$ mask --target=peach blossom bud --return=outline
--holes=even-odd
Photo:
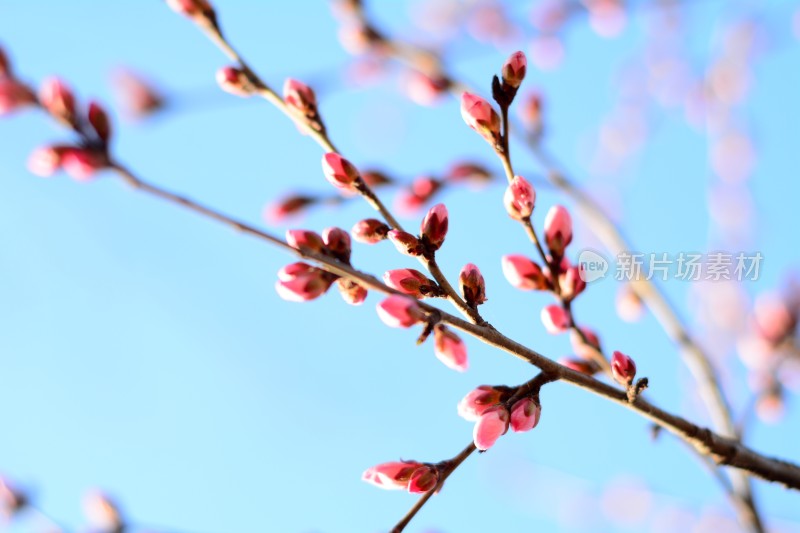
[[[369,170],[362,173],[362,178],[364,182],[371,187],[378,187],[389,184],[393,183],[393,180],[382,171],[373,170]]]
[[[630,386],[636,374],[636,366],[633,360],[628,356],[618,351],[614,351],[611,362],[612,373],[615,379],[621,384],[628,386]]]
[[[553,334],[558,334],[566,332],[570,326],[570,322],[569,315],[560,305],[552,304],[543,308],[541,314],[541,319],[548,333]]]
[[[95,102],[90,102],[88,110],[88,120],[100,140],[106,143],[110,140],[111,134],[111,124],[108,115],[103,107],[99,104]]]
[[[280,297],[288,301],[302,302],[312,300],[324,294],[329,288],[333,281],[333,276],[326,272],[301,262],[284,266],[278,273],[278,281],[275,287]]]
[[[753,308],[753,322],[757,333],[766,340],[773,343],[778,343],[787,336],[792,334],[796,327],[798,318],[796,314],[784,300],[777,295],[769,293],[758,295],[755,301]]]
[[[468,162],[464,163],[457,163],[450,168],[446,176],[446,180],[456,183],[467,181],[482,182],[490,181],[492,179],[492,175],[483,165]]]
[[[520,117],[532,132],[539,132],[542,128],[542,111],[543,103],[542,96],[538,93],[531,93],[525,97],[519,111]]]
[[[515,432],[523,432],[531,430],[538,424],[541,412],[541,407],[531,398],[525,398],[516,402],[511,409],[510,420],[510,427]]]
[[[210,3],[206,0],[166,0],[167,4],[173,11],[191,18],[197,18],[214,19],[214,10]]]
[[[419,306],[416,300],[407,296],[397,295],[390,295],[377,305],[377,311],[380,318],[385,324],[391,327],[402,328],[407,328],[421,321],[425,318],[425,314]]]
[[[61,165],[65,172],[74,179],[80,181],[87,181],[91,179],[97,171],[107,167],[109,163],[107,155],[103,152],[95,150],[79,148],[70,148],[65,150],[62,154]]]
[[[448,229],[448,214],[446,206],[440,203],[432,207],[428,212],[421,224],[420,235],[423,243],[432,250],[438,250],[444,242]]]
[[[398,461],[379,464],[368,469],[362,474],[362,480],[383,489],[392,490],[407,490],[410,480],[415,471],[424,465],[420,463],[412,461]]]
[[[407,489],[409,493],[419,494],[428,492],[436,487],[439,477],[438,471],[435,467],[428,465],[422,465],[413,472],[409,481]]]
[[[424,251],[423,246],[419,239],[410,233],[394,229],[388,232],[387,237],[395,246],[397,250],[406,255],[415,256],[422,255],[423,251]]]
[[[325,247],[324,241],[320,235],[312,231],[296,229],[298,230],[287,230],[285,235],[287,243],[292,247],[298,250],[305,251],[310,251],[316,253],[320,253]]]
[[[594,375],[599,369],[594,362],[583,359],[561,358],[558,363],[574,371],[588,375]]]
[[[27,162],[27,166],[30,172],[38,176],[45,177],[51,176],[61,168],[62,161],[62,157],[65,151],[71,148],[60,146],[46,146],[35,149],[30,155]]]
[[[124,527],[124,522],[119,508],[113,500],[106,494],[96,490],[91,491],[84,495],[82,503],[84,513],[90,525],[98,530],[112,532],[123,531]]]
[[[246,97],[252,96],[254,89],[253,85],[248,78],[247,74],[241,69],[236,67],[228,66],[219,69],[216,74],[216,80],[221,89],[229,93],[237,96]]]
[[[420,105],[429,106],[433,105],[439,102],[442,97],[451,86],[450,81],[446,78],[441,76],[435,77],[431,77],[424,73],[417,71],[411,71],[405,83],[405,91],[408,97],[415,103]]]
[[[434,349],[436,357],[449,368],[461,372],[468,370],[468,363],[466,346],[458,336],[443,325],[439,324],[434,327]]]
[[[522,220],[531,216],[534,207],[536,196],[535,190],[529,182],[520,176],[515,176],[507,188],[504,197],[504,204],[509,215],[516,220]]]
[[[287,78],[283,87],[283,95],[285,103],[294,109],[304,116],[315,115],[317,111],[317,103],[315,94],[313,90],[301,82],[291,78]]]
[[[2,48],[0,48],[0,78],[13,78],[11,64],[7,56]]]
[[[149,81],[144,79],[141,75],[126,69],[120,69],[114,72],[112,80],[114,85],[115,96],[126,115],[131,118],[136,119],[143,118],[156,112],[165,106],[165,98],[157,88]]]
[[[277,223],[283,221],[288,218],[303,211],[303,209],[316,202],[315,197],[300,195],[290,195],[274,203],[267,205],[263,212],[263,216],[268,222]]]
[[[618,316],[623,320],[627,322],[636,322],[642,318],[645,308],[641,299],[629,284],[623,284],[618,290],[615,301],[615,306]]]
[[[507,255],[502,257],[502,269],[506,278],[513,287],[523,290],[543,290],[549,288],[549,283],[540,266],[536,263],[524,256],[520,255]]]
[[[585,360],[593,360],[597,352],[600,351],[601,347],[599,339],[595,333],[587,328],[579,328],[588,343],[584,341],[577,331],[573,330],[570,336],[570,340],[574,353]]]
[[[354,239],[359,242],[367,244],[375,244],[385,239],[390,229],[388,225],[377,219],[364,219],[355,224],[351,231]]]
[[[461,110],[462,117],[469,127],[476,131],[488,142],[493,146],[499,146],[500,142],[500,118],[489,102],[478,96],[468,92],[462,93]]]
[[[480,416],[473,429],[473,440],[477,449],[483,451],[488,450],[501,436],[507,432],[509,425],[509,420],[510,416],[507,409],[501,405],[497,405],[488,409]]]
[[[331,227],[325,229],[322,234],[322,239],[328,251],[334,255],[337,259],[349,263],[351,252],[351,242],[350,235],[345,231],[339,228]]]
[[[526,75],[527,61],[525,54],[521,51],[517,51],[510,56],[503,66],[501,71],[503,82],[514,89],[518,88],[521,84]]]
[[[572,221],[569,213],[563,206],[557,205],[549,210],[546,216],[544,224],[545,238],[547,245],[554,257],[560,258],[563,254],[566,247],[572,240]]]
[[[385,43],[385,38],[374,29],[361,23],[351,23],[342,26],[339,31],[338,37],[343,48],[348,52],[354,55],[360,55],[369,52],[380,52],[383,44]]]
[[[368,291],[363,287],[354,281],[344,278],[339,278],[337,281],[337,286],[344,301],[351,305],[359,305],[363,303],[368,295]]]
[[[559,275],[559,283],[561,290],[561,294],[564,299],[569,301],[573,299],[585,289],[586,283],[581,275],[580,268],[579,266],[571,266]]]
[[[354,183],[359,177],[359,173],[354,165],[337,153],[333,152],[327,152],[322,159],[322,166],[323,172],[326,178],[331,184],[340,189],[349,190],[354,190]]]
[[[476,421],[485,411],[504,400],[510,393],[510,389],[507,387],[499,386],[495,387],[486,385],[482,385],[473,390],[464,397],[458,404],[458,415],[469,421]]]
[[[28,504],[28,497],[10,481],[0,476],[0,517],[11,518]]]
[[[0,116],[8,115],[17,110],[25,106],[34,104],[36,101],[36,97],[29,87],[11,78],[0,78]]]
[[[76,108],[75,97],[71,90],[62,80],[55,78],[49,78],[42,83],[39,93],[39,101],[42,106],[52,117],[69,126],[74,126],[77,124],[76,119]]]
[[[463,297],[467,304],[473,307],[483,304],[486,300],[485,285],[485,281],[480,271],[476,265],[469,263],[463,267],[459,277],[460,290]]]
[[[428,296],[437,296],[441,294],[441,290],[436,282],[428,278],[422,273],[414,269],[397,269],[385,272],[383,278],[385,284],[394,289],[408,295],[418,298],[422,298]]]

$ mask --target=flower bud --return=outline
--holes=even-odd
[[[0,78],[13,78],[12,70],[10,61],[2,48],[0,48]]]
[[[432,207],[422,221],[420,233],[423,243],[432,250],[438,250],[444,242],[448,229],[448,213],[445,205],[440,203]]]
[[[39,101],[42,106],[52,117],[66,125],[72,127],[77,126],[75,97],[71,90],[62,80],[55,78],[49,78],[42,83],[39,93]]]
[[[543,107],[542,96],[538,93],[532,93],[527,96],[522,103],[519,113],[522,120],[531,132],[537,134],[541,132],[543,123],[542,114],[542,105]]]
[[[494,147],[500,146],[500,129],[501,125],[500,118],[489,102],[478,96],[468,92],[462,93],[461,108],[461,115],[467,125],[478,133],[488,142]]]
[[[398,251],[406,255],[413,256],[418,256],[422,255],[424,250],[421,241],[416,237],[410,233],[394,229],[396,230],[390,230],[387,234],[387,238],[394,244]]]
[[[593,375],[599,371],[597,364],[592,361],[583,359],[567,358],[560,358],[558,363],[574,371],[588,375]]]
[[[573,350],[577,356],[588,361],[593,361],[598,351],[602,350],[598,336],[592,331],[587,328],[581,327],[580,330],[583,334],[583,338],[576,330],[571,331],[570,340]],[[587,342],[583,341],[585,336]]]
[[[618,351],[615,351],[612,356],[611,365],[612,373],[615,379],[621,384],[626,386],[630,386],[634,379],[636,374],[636,366],[633,360],[628,356]]]
[[[264,218],[269,222],[276,223],[280,222],[293,215],[298,214],[310,205],[314,204],[316,201],[315,197],[300,195],[290,195],[274,203],[267,205],[263,212]]]
[[[540,266],[536,263],[524,256],[523,255],[507,255],[502,257],[502,269],[506,278],[513,287],[523,290],[544,290],[549,288],[550,284]]]
[[[450,80],[443,76],[431,77],[424,73],[417,71],[412,71],[409,75],[404,86],[406,94],[411,100],[417,104],[427,106],[431,106],[439,102],[451,86]]]
[[[74,179],[80,181],[88,181],[93,177],[96,172],[104,168],[108,167],[109,163],[108,157],[104,152],[96,150],[80,148],[68,148],[63,151],[61,161],[61,165],[65,172]]]
[[[441,294],[441,290],[436,282],[430,279],[421,272],[414,269],[397,269],[385,272],[383,278],[385,284],[394,289],[408,295],[418,298],[422,298],[428,296],[437,296]]]
[[[301,229],[297,229],[293,230],[287,230],[285,235],[287,243],[292,247],[301,251],[308,251],[316,253],[320,253],[325,247],[324,241],[320,235],[315,232]]]
[[[441,182],[434,178],[425,176],[415,179],[412,183],[409,189],[402,189],[399,191],[395,201],[395,206],[398,211],[403,214],[410,214],[414,213],[427,203],[441,187]]]
[[[460,291],[466,303],[472,307],[475,307],[482,304],[486,301],[485,286],[485,281],[480,271],[476,265],[470,263],[464,266],[459,276]]]
[[[99,104],[95,102],[90,102],[88,110],[88,120],[98,137],[103,143],[107,143],[110,139],[111,135],[111,124],[108,115],[103,107]]]
[[[415,299],[406,296],[398,295],[390,295],[377,305],[377,311],[380,318],[385,324],[391,327],[402,328],[407,328],[425,319],[425,314]]]
[[[69,147],[59,146],[45,146],[35,149],[30,155],[27,162],[27,167],[31,173],[41,177],[50,177],[61,168],[63,155],[65,151],[70,149]]]
[[[167,4],[173,11],[191,18],[213,20],[215,15],[213,8],[207,0],[166,0]]]
[[[501,71],[503,82],[507,85],[515,89],[518,89],[526,75],[527,61],[525,54],[521,51],[517,51],[509,57],[503,66]]]
[[[543,308],[541,314],[542,321],[549,334],[558,334],[566,332],[570,326],[570,322],[569,315],[560,305],[552,304]]]
[[[572,240],[572,221],[569,212],[562,206],[556,205],[549,210],[544,221],[545,239],[548,247],[555,258],[560,258],[564,253],[565,248]]]
[[[36,103],[36,97],[30,88],[14,79],[0,77],[0,116],[8,115],[17,110],[25,106]]]
[[[219,69],[216,74],[216,80],[221,89],[229,93],[237,96],[246,97],[252,96],[254,89],[253,85],[244,71],[237,67],[228,66]]]
[[[444,364],[451,369],[463,372],[468,369],[468,363],[466,346],[458,336],[443,325],[437,324],[434,328],[434,349],[436,357]]]
[[[379,464],[368,469],[362,475],[362,480],[383,489],[392,490],[407,490],[410,480],[415,471],[424,466],[420,463],[412,461],[398,461]]]
[[[16,513],[24,508],[28,504],[29,500],[28,496],[17,487],[4,477],[0,477],[0,516],[7,518],[13,517]]]
[[[361,305],[365,300],[368,294],[368,290],[352,280],[344,278],[339,278],[337,281],[337,286],[344,301],[351,305]]]
[[[458,415],[468,421],[477,421],[480,416],[488,409],[504,400],[510,393],[509,387],[482,385],[473,390],[464,397],[458,404]]]
[[[504,197],[504,204],[509,215],[516,220],[522,220],[531,216],[534,207],[536,196],[535,190],[529,182],[524,178],[520,176],[515,176],[507,188]]]
[[[493,175],[483,165],[467,162],[459,162],[452,166],[446,175],[446,180],[455,183],[459,183],[469,181],[480,183],[491,181]]]
[[[287,77],[283,87],[283,94],[284,100],[288,106],[294,109],[303,116],[313,116],[317,114],[317,103],[314,91],[309,87],[301,82]]]
[[[114,72],[113,80],[115,96],[127,117],[135,119],[142,119],[162,109],[167,104],[165,96],[150,82],[137,73],[125,69],[121,69]]]
[[[639,295],[635,292],[630,284],[622,284],[616,294],[615,303],[615,308],[618,316],[623,320],[627,322],[635,322],[641,319],[645,311],[644,305]]]
[[[409,481],[407,489],[409,493],[418,494],[426,493],[435,488],[438,482],[439,476],[438,470],[434,467],[430,465],[424,465],[419,467],[413,472]]]
[[[119,508],[116,504],[108,495],[98,491],[90,491],[84,497],[82,502],[84,513],[90,525],[101,531],[122,531],[124,528],[124,522]]]
[[[333,152],[328,152],[323,156],[322,163],[323,172],[326,178],[331,184],[340,189],[354,191],[354,182],[359,178],[359,173],[354,165],[337,153]]]
[[[497,405],[485,410],[476,423],[473,430],[473,440],[475,445],[478,450],[484,451],[490,448],[501,436],[507,432],[509,425],[509,414],[506,408],[501,405]]]
[[[341,261],[349,264],[351,253],[351,242],[350,235],[345,231],[336,227],[325,228],[322,234],[322,239],[328,251],[335,257]]]
[[[283,267],[278,273],[278,281],[275,287],[280,297],[288,301],[302,302],[312,300],[324,294],[329,288],[335,278],[330,274],[300,261]]]
[[[586,283],[583,278],[580,266],[569,266],[559,277],[559,281],[561,292],[561,296],[568,301],[573,299],[585,289]]]
[[[355,224],[352,229],[351,232],[354,239],[362,243],[369,244],[374,244],[385,239],[390,229],[388,225],[381,221],[376,219],[364,219]]]
[[[514,403],[511,409],[510,422],[511,429],[515,432],[523,432],[531,430],[538,424],[541,412],[541,407],[531,398],[525,398]]]

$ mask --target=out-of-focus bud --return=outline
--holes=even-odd
[[[502,269],[506,278],[513,287],[523,290],[544,290],[549,288],[550,284],[540,266],[536,263],[524,256],[514,254],[502,256]]]
[[[287,230],[285,235],[287,243],[292,247],[298,250],[319,253],[326,247],[321,236],[315,232],[307,230],[295,229],[291,230]]]
[[[436,357],[444,364],[451,369],[461,372],[465,372],[468,368],[468,362],[466,346],[463,342],[457,335],[441,324],[437,324],[434,329],[434,349]]]
[[[359,177],[359,173],[356,167],[346,159],[337,153],[333,152],[327,152],[322,159],[322,166],[323,172],[327,180],[337,188],[350,191],[354,190],[354,183]]]
[[[615,301],[615,305],[618,316],[623,320],[627,322],[635,322],[641,319],[645,310],[642,300],[629,284],[623,284],[618,290]]]
[[[325,229],[322,234],[322,239],[328,251],[335,257],[341,261],[349,263],[351,252],[351,242],[350,235],[345,231],[339,228],[333,227]]]
[[[425,319],[425,314],[418,304],[416,300],[408,296],[396,295],[390,295],[377,305],[377,311],[380,318],[385,324],[391,327],[402,328],[407,328]]]
[[[28,497],[19,489],[7,479],[0,477],[0,516],[7,518],[12,518],[15,514],[26,506],[28,502]]]
[[[327,292],[335,277],[326,272],[301,262],[297,262],[283,267],[278,273],[278,281],[275,287],[280,297],[288,301],[302,302],[312,300]]]
[[[108,495],[98,491],[91,491],[84,495],[82,503],[84,513],[90,525],[100,531],[109,532],[114,532],[123,531],[124,527],[124,522],[118,506]]]
[[[549,210],[546,216],[544,224],[545,238],[548,247],[555,258],[561,258],[567,245],[571,244],[572,238],[572,222],[571,217],[567,209],[559,205],[555,205]]]
[[[500,386],[496,386],[482,385],[473,390],[464,397],[459,403],[457,408],[459,416],[468,421],[477,421],[480,416],[488,409],[498,404],[508,397],[511,391],[508,387]]]
[[[494,147],[500,146],[500,130],[501,124],[500,117],[489,102],[478,96],[468,92],[462,93],[461,108],[461,115],[467,125],[478,133],[488,142]]]
[[[475,307],[482,304],[487,300],[485,286],[485,280],[477,266],[471,263],[464,266],[459,276],[459,282],[461,294],[468,305]]]
[[[414,472],[425,465],[414,461],[397,461],[379,464],[368,469],[362,474],[362,480],[383,489],[392,490],[407,490],[409,483]]]
[[[61,80],[57,78],[49,78],[42,83],[39,93],[39,101],[42,106],[52,117],[66,125],[72,127],[77,126],[76,104],[74,95],[70,88]]]
[[[535,92],[527,95],[522,101],[519,110],[520,117],[529,130],[537,134],[541,132],[543,123],[543,118],[542,114],[543,102],[541,94]]]
[[[341,45],[348,52],[354,55],[360,55],[369,52],[376,53],[380,53],[382,48],[385,43],[385,38],[381,35],[373,28],[358,22],[343,25],[340,29],[338,34]]]
[[[393,181],[388,175],[381,171],[375,170],[369,170],[362,173],[362,178],[365,184],[371,187],[378,187],[389,184],[393,183]]]
[[[2,48],[0,48],[0,78],[13,78],[13,75],[10,61]]]
[[[30,88],[14,79],[10,78],[0,78],[0,116],[8,115],[21,108],[36,103],[36,97]]]
[[[598,336],[592,331],[587,328],[581,327],[580,330],[583,334],[583,337],[575,330],[571,331],[570,340],[573,350],[577,356],[588,361],[594,360],[596,353],[602,350]],[[585,336],[586,342],[583,340]]]
[[[510,415],[510,427],[515,432],[524,432],[533,429],[539,422],[541,411],[541,407],[531,398],[525,398],[514,403]]]
[[[504,204],[507,211],[512,218],[516,220],[522,220],[531,216],[535,204],[536,194],[532,185],[524,178],[520,176],[515,176],[510,183],[505,192],[504,197]]]
[[[107,113],[101,105],[93,101],[89,103],[88,114],[88,120],[98,137],[103,143],[108,143],[111,137],[111,123]]]
[[[541,319],[548,333],[556,335],[566,332],[570,326],[570,321],[569,316],[565,310],[560,305],[552,304],[543,308],[541,314]]]
[[[41,177],[50,177],[61,168],[63,153],[71,148],[63,146],[45,146],[35,149],[30,155],[27,162],[27,167],[31,173]]]
[[[425,205],[431,198],[441,187],[441,182],[434,178],[426,176],[415,179],[412,183],[409,189],[404,189],[399,191],[395,204],[396,209],[403,214],[412,214]]]
[[[65,172],[77,181],[88,181],[93,178],[96,172],[109,166],[109,162],[107,154],[101,151],[81,148],[69,148],[62,151],[61,165]]]
[[[365,300],[368,294],[368,290],[352,280],[344,278],[339,278],[337,281],[337,286],[344,301],[351,305],[361,305]]]
[[[455,183],[470,181],[482,183],[492,180],[492,175],[486,167],[479,164],[467,162],[462,162],[454,165],[450,168],[445,178],[448,181]]]
[[[406,81],[405,85],[406,93],[411,100],[420,105],[430,106],[438,103],[452,85],[447,78],[442,76],[432,77],[424,73],[417,71],[411,71]]]
[[[422,273],[414,269],[397,269],[385,272],[383,278],[384,282],[390,287],[405,294],[418,298],[422,298],[428,296],[437,296],[441,295],[441,290],[436,282],[430,279]]]
[[[197,20],[202,20],[204,19],[213,22],[215,18],[214,10],[210,3],[206,0],[166,0],[168,6],[174,11],[178,13]]]
[[[420,233],[423,244],[431,250],[438,250],[444,242],[448,229],[449,222],[448,213],[445,205],[440,203],[432,207],[428,212],[421,224]]]
[[[585,289],[586,285],[580,270],[583,267],[577,266],[570,266],[563,271],[559,276],[559,283],[562,297],[568,301],[573,299],[581,293]]]
[[[398,251],[406,255],[413,256],[419,256],[423,254],[424,248],[420,240],[410,233],[398,230],[390,230],[387,234],[388,239],[394,244]]]
[[[390,229],[388,225],[377,219],[365,219],[356,223],[351,230],[353,238],[359,242],[367,244],[375,244],[385,239]]]
[[[630,386],[634,379],[636,374],[636,366],[633,360],[628,356],[618,351],[614,351],[611,362],[612,373],[615,379],[621,384],[628,386]]]
[[[783,298],[773,293],[767,293],[757,296],[753,308],[753,324],[758,335],[771,343],[777,344],[794,331],[797,327],[798,317]]]
[[[517,51],[510,56],[503,66],[501,71],[503,82],[507,85],[515,89],[519,88],[526,74],[527,64],[527,59],[524,53],[520,51]]]
[[[422,465],[413,472],[409,481],[407,489],[409,493],[418,494],[426,493],[435,488],[438,482],[439,476],[438,470],[434,467],[430,465]]]
[[[766,391],[759,396],[756,401],[755,408],[757,416],[763,421],[769,424],[774,424],[780,421],[783,417],[785,413],[785,404],[780,387],[774,387]]]
[[[118,69],[113,74],[112,80],[115,91],[115,96],[127,117],[135,119],[143,118],[163,108],[165,104],[165,98],[159,90],[150,82],[144,79],[141,75],[126,69]]]
[[[216,80],[221,89],[229,93],[237,96],[248,97],[253,95],[255,88],[244,71],[238,67],[228,66],[219,69],[216,74]]]
[[[510,416],[507,409],[501,405],[497,405],[485,410],[476,423],[473,430],[473,440],[477,449],[483,451],[487,450],[495,444],[499,437],[506,433],[508,429]]]
[[[317,201],[314,197],[302,195],[290,195],[274,203],[267,205],[263,212],[263,216],[268,222],[275,223],[281,222],[293,215],[298,214]]]
[[[317,114],[317,103],[315,93],[310,87],[295,79],[287,78],[283,87],[283,96],[286,104],[304,116],[313,116]]]
[[[565,358],[560,358],[558,363],[574,371],[588,375],[593,375],[600,369],[594,362],[583,359]]]

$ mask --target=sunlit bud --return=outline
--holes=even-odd
[[[583,337],[574,330],[570,333],[570,341],[574,352],[578,356],[586,360],[593,360],[599,350],[600,352],[600,343],[599,339],[595,333],[587,328],[580,327],[580,331],[583,333]],[[583,340],[585,336],[586,342]]]
[[[288,281],[300,276],[318,271],[318,269],[304,262],[296,262],[284,266],[278,271],[277,276],[280,281]]]
[[[500,118],[489,102],[478,96],[468,92],[462,93],[461,108],[461,115],[467,125],[478,133],[493,146],[499,146],[500,142],[500,129],[501,125]]]
[[[274,203],[268,205],[264,208],[263,215],[268,222],[275,223],[281,222],[293,215],[299,214],[307,207],[315,203],[316,199],[310,196],[298,195],[290,195]]]
[[[628,386],[632,383],[636,373],[636,366],[633,360],[629,356],[625,355],[618,351],[614,351],[611,362],[611,367],[614,378],[621,384]]]
[[[455,164],[451,167],[446,175],[446,180],[456,183],[467,181],[482,183],[492,180],[492,175],[486,167],[475,163],[463,162]]]
[[[497,405],[488,409],[480,416],[473,429],[473,440],[475,445],[478,450],[484,451],[490,448],[501,436],[507,432],[509,425],[509,414],[506,408],[501,405]]]
[[[312,300],[325,293],[333,282],[334,276],[326,272],[301,262],[284,266],[278,273],[278,281],[276,285],[276,290],[281,298],[290,301],[300,302]]]
[[[353,238],[359,242],[367,244],[374,244],[385,239],[390,229],[388,225],[381,221],[376,219],[365,219],[356,223],[351,230]]]
[[[323,172],[327,180],[333,185],[338,188],[348,190],[353,190],[353,184],[359,176],[359,173],[355,166],[337,153],[333,152],[327,152],[322,159],[322,166]]]
[[[418,494],[425,493],[435,488],[438,482],[439,476],[438,470],[434,467],[429,465],[423,465],[416,469],[412,474],[407,487],[408,492]]]
[[[520,86],[526,74],[527,64],[527,60],[525,55],[522,51],[517,51],[510,56],[503,66],[501,71],[503,82],[507,85],[516,89]]]
[[[420,234],[423,243],[431,249],[436,250],[440,248],[444,241],[448,230],[448,213],[445,205],[440,203],[431,208],[421,223]]]
[[[11,518],[28,504],[28,497],[8,480],[0,476],[0,517]]]
[[[349,262],[351,253],[351,242],[350,235],[345,231],[336,227],[331,227],[323,230],[322,239],[328,251],[334,255],[338,259],[345,262]]]
[[[434,349],[436,357],[444,364],[451,369],[463,372],[468,369],[468,363],[466,346],[458,336],[443,325],[437,324],[434,329]]]
[[[88,110],[88,120],[100,140],[107,144],[111,136],[111,122],[104,108],[99,104],[95,102],[90,102]]]
[[[449,80],[443,76],[435,77],[431,77],[424,73],[415,70],[410,72],[405,85],[406,92],[409,98],[414,102],[420,105],[430,106],[435,104],[441,100],[442,96],[446,94],[451,85]]]
[[[595,362],[584,359],[564,358],[560,358],[558,363],[574,371],[588,375],[593,375],[600,369]]]
[[[419,239],[410,233],[398,230],[390,230],[387,235],[388,239],[394,244],[398,251],[404,254],[412,256],[417,256],[422,255],[424,249]]]
[[[645,309],[644,305],[641,299],[629,284],[623,284],[619,289],[616,295],[615,306],[618,316],[623,320],[627,322],[635,322],[641,319],[644,313]]]
[[[103,152],[95,150],[79,148],[70,148],[63,151],[61,161],[61,165],[65,172],[73,178],[79,181],[88,181],[93,177],[96,172],[109,166],[109,161],[107,155]]]
[[[61,168],[62,161],[62,157],[66,150],[70,150],[72,148],[61,146],[45,146],[35,149],[30,155],[27,162],[27,167],[30,172],[38,176],[45,177],[51,176]]]
[[[84,495],[82,503],[84,513],[90,525],[100,531],[114,532],[123,530],[124,523],[118,506],[111,500],[109,496],[99,491],[91,491]]]
[[[504,195],[504,204],[507,211],[513,219],[520,220],[529,217],[532,213],[535,204],[536,194],[534,189],[530,183],[524,178],[520,176],[515,176],[507,188]]]
[[[397,461],[379,464],[368,469],[362,474],[362,480],[381,488],[391,490],[404,490],[408,489],[409,482],[415,471],[424,465],[420,463],[411,461]]]
[[[337,286],[344,301],[351,305],[359,305],[364,302],[368,294],[368,290],[357,283],[351,280],[344,278],[339,278],[337,281]]]
[[[36,103],[36,97],[29,87],[11,78],[0,78],[0,116],[7,115],[21,108]]]
[[[559,282],[561,290],[561,296],[566,300],[571,300],[581,293],[586,288],[586,283],[581,275],[580,266],[570,266],[559,275]]]
[[[495,387],[486,385],[482,385],[473,390],[464,397],[459,403],[457,408],[459,416],[469,421],[475,421],[488,409],[504,400],[510,393],[510,388],[501,386]]]
[[[248,97],[253,94],[254,88],[246,73],[241,69],[236,67],[228,66],[219,69],[216,74],[216,80],[221,89],[229,93],[237,96]]]
[[[385,324],[391,327],[403,328],[407,328],[421,321],[425,318],[425,314],[419,306],[416,300],[407,296],[397,295],[390,295],[377,305],[377,311],[380,318]]]
[[[563,333],[568,330],[570,323],[569,315],[560,305],[552,304],[543,308],[541,314],[541,319],[548,333],[555,334]]]
[[[383,278],[385,284],[394,289],[408,295],[418,298],[429,296],[437,296],[441,294],[441,290],[436,282],[430,279],[422,273],[414,269],[398,269],[385,272]]]
[[[549,288],[549,283],[540,266],[526,257],[521,255],[507,255],[502,257],[502,269],[506,278],[513,287],[523,290],[543,290]]]
[[[516,402],[511,409],[510,418],[510,427],[515,432],[523,432],[531,430],[538,424],[541,412],[541,407],[531,398],[525,398]]]
[[[554,257],[560,258],[563,254],[566,247],[572,240],[572,221],[569,212],[562,206],[556,205],[549,210],[544,221],[545,239],[547,245]]]
[[[203,18],[211,20],[214,18],[214,10],[210,3],[206,0],[166,0],[168,6],[174,11],[180,14],[193,18]]]
[[[49,78],[42,83],[39,93],[39,101],[43,108],[53,117],[59,121],[69,126],[73,126],[77,124],[76,115],[76,108],[75,97],[71,90],[62,80],[55,78]]]
[[[317,103],[314,91],[309,87],[301,82],[287,77],[283,87],[283,96],[286,104],[298,111],[301,114],[305,116],[317,114]]]
[[[306,230],[297,229],[295,230],[287,230],[285,235],[287,243],[292,247],[299,250],[310,251],[316,253],[320,253],[326,247],[321,236],[315,232]]]
[[[11,78],[13,77],[11,68],[11,64],[7,56],[2,48],[0,48],[0,78]]]
[[[487,300],[486,296],[485,281],[480,271],[476,265],[469,263],[463,267],[459,277],[459,283],[461,294],[468,305],[475,307],[482,304]]]

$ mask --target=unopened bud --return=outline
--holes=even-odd
[[[431,208],[421,223],[421,228],[420,233],[423,243],[432,250],[436,250],[440,248],[444,241],[448,230],[448,213],[444,204],[437,204]]]
[[[355,224],[351,231],[354,239],[365,244],[374,244],[385,239],[390,229],[388,225],[377,219],[364,219]]]

